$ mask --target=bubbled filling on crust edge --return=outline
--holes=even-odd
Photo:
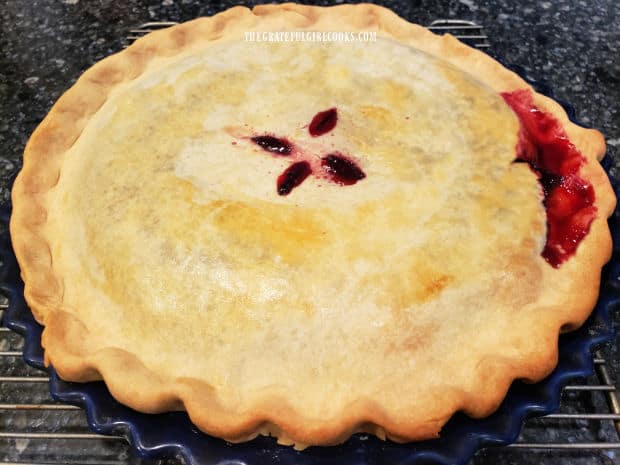
[[[534,104],[532,92],[528,90],[519,90],[500,94],[505,102],[513,109],[520,121],[520,129],[515,162],[526,162],[538,177],[544,197],[543,202],[547,218],[547,234],[545,246],[541,255],[552,267],[557,268],[575,253],[580,243],[588,233],[597,211],[594,205],[595,193],[592,184],[579,175],[579,170],[585,161],[584,157],[571,142],[558,120],[551,114],[540,109]]]

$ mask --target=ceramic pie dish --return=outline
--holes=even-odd
[[[287,4],[234,9],[146,36],[124,51],[95,65],[61,98],[30,139],[13,191],[12,240],[24,279],[26,300],[44,329],[45,358],[65,380],[85,382],[103,379],[114,398],[138,411],[151,413],[185,409],[196,426],[211,435],[238,442],[266,433],[298,448],[339,443],[358,431],[401,442],[434,437],[457,410],[478,418],[495,411],[515,378],[538,382],[556,366],[558,334],[582,325],[597,301],[601,269],[612,251],[607,221],[616,199],[599,162],[605,150],[601,133],[572,124],[560,105],[533,91],[526,82],[488,57],[448,37],[438,37],[378,6],[354,5],[323,8]],[[243,39],[245,31],[331,31],[377,31],[376,43],[249,42]]]

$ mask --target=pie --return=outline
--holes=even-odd
[[[67,381],[104,380],[113,396],[122,403],[146,413],[185,409],[200,430],[236,443],[267,433],[297,447],[335,444],[362,430],[400,442],[435,437],[456,410],[478,418],[494,412],[514,379],[540,380],[556,366],[558,333],[578,327],[591,312],[598,296],[601,267],[610,258],[611,240],[606,220],[615,206],[615,196],[599,161],[606,149],[601,133],[572,124],[562,108],[486,55],[448,36],[439,37],[381,7],[366,4],[320,7],[285,4],[235,8],[151,34],[90,68],[59,100],[30,138],[13,192],[12,239],[25,283],[25,296],[37,320],[44,325],[45,360]],[[323,41],[322,31],[377,32],[377,41]],[[288,31],[293,40],[269,41],[269,33]],[[248,40],[245,32],[256,32],[263,40]]]

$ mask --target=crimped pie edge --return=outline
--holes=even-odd
[[[577,327],[587,318],[597,299],[601,268],[611,254],[611,239],[606,220],[615,207],[615,197],[606,175],[597,161],[605,154],[604,139],[599,132],[574,125],[559,104],[539,94],[534,94],[536,104],[556,117],[587,161],[580,173],[595,187],[598,215],[575,255],[557,271],[557,279],[569,284],[572,291],[552,314],[562,318],[540,322],[548,334],[537,356],[519,364],[500,356],[484,361],[486,371],[494,375],[480,380],[479,395],[471,399],[463,392],[454,392],[451,399],[440,398],[424,414],[425,420],[390,418],[371,400],[361,398],[335,419],[313,421],[289,407],[286,399],[273,397],[260,400],[250,413],[232,416],[218,406],[207,384],[188,379],[166,380],[144,367],[136,356],[118,349],[103,349],[88,359],[78,356],[87,343],[78,319],[62,310],[63,296],[62,277],[56,275],[45,231],[47,211],[45,195],[57,184],[65,153],[78,138],[90,116],[97,112],[112,89],[139,76],[153,58],[171,56],[206,41],[223,40],[254,30],[372,31],[440,57],[476,77],[499,93],[530,87],[526,82],[482,52],[469,48],[450,36],[436,36],[424,28],[407,22],[389,10],[372,4],[342,5],[327,8],[292,4],[256,6],[253,10],[237,6],[209,18],[201,18],[150,34],[118,54],[108,57],[87,70],[58,101],[30,138],[25,150],[23,168],[17,178],[12,192],[13,210],[10,226],[13,244],[25,284],[25,297],[37,320],[46,326],[42,342],[46,350],[46,363],[52,363],[62,378],[75,381],[105,380],[112,394],[122,403],[143,412],[158,412],[173,409],[186,409],[194,423],[201,429],[213,435],[234,441],[246,440],[260,433],[276,435],[281,443],[297,445],[332,444],[342,441],[355,431],[368,431],[400,441],[425,439],[436,436],[443,425],[455,411],[462,410],[475,417],[486,416],[496,409],[514,379],[540,380],[550,372],[557,362],[557,337],[560,331]]]

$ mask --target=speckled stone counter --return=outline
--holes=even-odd
[[[0,197],[8,199],[8,179],[20,166],[23,149],[28,137],[55,101],[77,78],[84,70],[103,57],[120,50],[131,27],[149,20],[183,21],[203,15],[211,15],[237,4],[250,6],[255,3],[230,0],[211,2],[193,0],[0,0]],[[620,175],[620,40],[620,4],[617,0],[493,1],[466,0],[433,2],[428,0],[386,0],[376,2],[388,7],[410,21],[426,24],[438,18],[457,18],[473,20],[485,26],[491,44],[488,53],[504,62],[521,66],[531,78],[548,83],[555,91],[557,97],[577,107],[579,119],[585,124],[600,129],[606,136],[609,156],[615,159],[612,173]],[[508,464],[589,465],[620,464],[620,456],[611,451],[537,452],[513,450],[484,451],[473,460],[472,465]],[[590,422],[570,424],[533,422],[523,432],[526,440],[563,442],[617,440],[610,425]],[[136,463],[128,449],[107,447],[104,454],[99,450],[86,448],[76,453],[84,462],[99,459]],[[605,409],[604,402],[575,392],[565,408]],[[0,451],[0,460],[28,459],[27,445],[22,444],[12,451]],[[619,370],[618,338],[615,343],[603,351],[615,370]],[[0,432],[5,425],[4,412],[0,410]],[[308,3],[327,5],[340,2],[317,1]],[[45,452],[36,459],[45,462]]]

